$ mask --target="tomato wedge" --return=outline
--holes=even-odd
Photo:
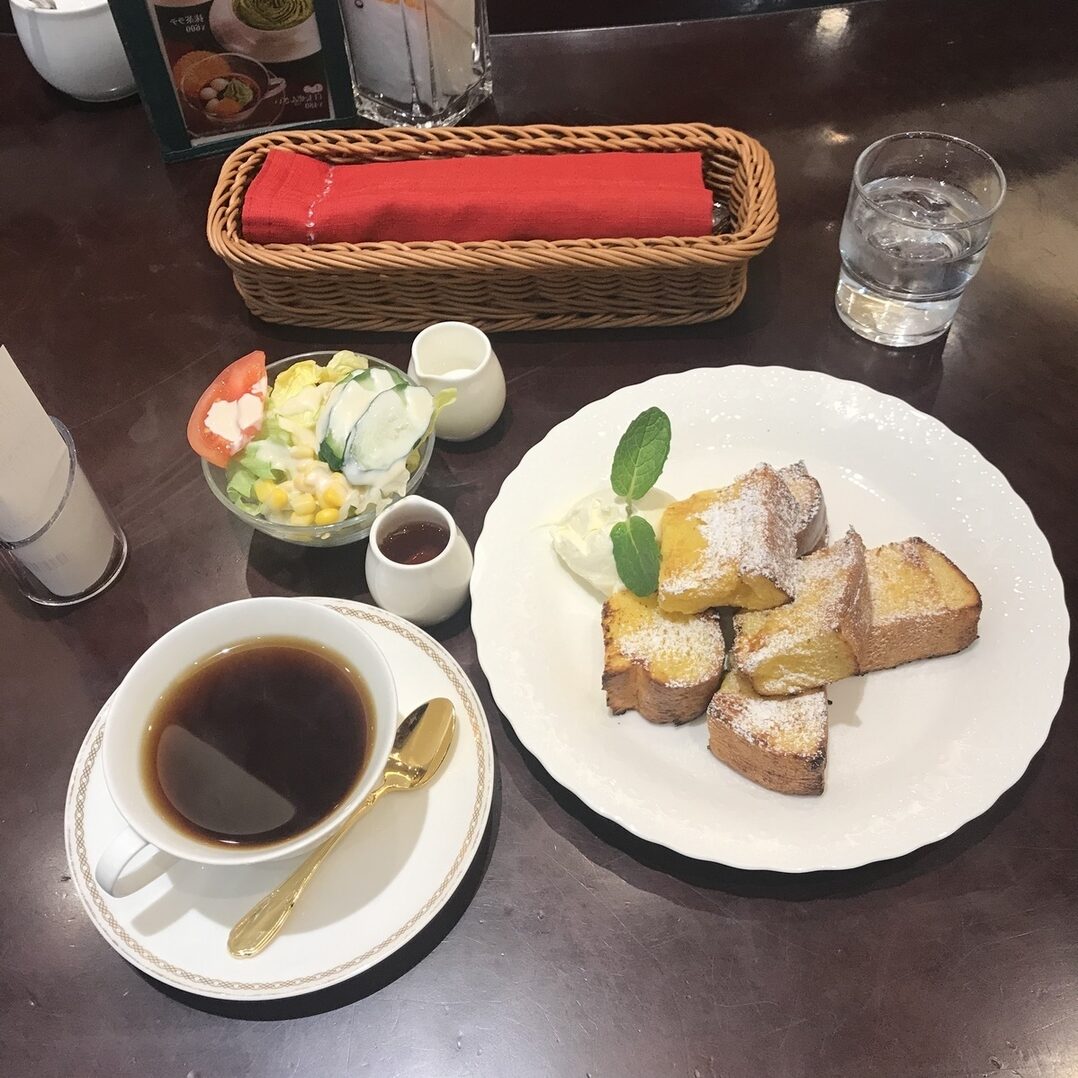
[[[241,451],[260,429],[268,390],[265,352],[254,351],[229,365],[202,394],[191,415],[187,429],[188,443],[199,456],[220,467],[225,467],[232,456]]]

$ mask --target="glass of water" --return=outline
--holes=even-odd
[[[838,315],[854,332],[876,343],[900,347],[922,344],[942,335],[950,326],[966,286],[979,269],[989,238],[993,217],[1004,197],[1006,182],[999,165],[989,154],[967,141],[935,132],[909,132],[885,137],[866,148],[857,160],[840,238],[841,268],[835,299]]]

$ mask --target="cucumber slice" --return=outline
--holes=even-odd
[[[363,370],[359,370],[341,380],[334,388],[326,402],[318,419],[315,432],[319,442],[319,457],[335,470],[340,470],[347,441],[352,429],[374,399],[381,393],[405,382],[401,374],[378,366]]]
[[[433,413],[434,401],[429,391],[420,386],[400,385],[381,393],[371,402],[355,425],[347,440],[342,469],[348,481],[357,486],[378,485],[381,478],[396,464],[404,459],[427,433]]]

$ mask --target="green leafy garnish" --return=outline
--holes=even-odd
[[[650,595],[656,591],[658,584],[660,553],[655,533],[651,525],[645,518],[634,515],[612,526],[611,535],[615,564],[622,582],[636,595],[642,597]]]
[[[634,419],[620,440],[614,455],[611,471],[611,485],[615,493],[631,502],[640,498],[651,489],[661,474],[670,450],[671,428],[668,416],[660,409],[653,407],[646,410]]]
[[[616,569],[621,580],[636,596],[645,597],[655,592],[658,586],[660,551],[654,529],[645,518],[634,515],[632,503],[645,495],[655,484],[662,472],[669,454],[671,441],[671,424],[668,416],[659,408],[651,406],[634,419],[620,440],[614,454],[611,470],[611,485],[615,493],[627,501],[627,519],[614,524],[610,533]]]

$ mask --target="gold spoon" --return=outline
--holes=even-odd
[[[405,718],[398,729],[393,749],[387,762],[382,783],[359,805],[338,830],[320,846],[284,881],[255,905],[233,928],[228,939],[228,948],[233,957],[246,958],[256,956],[276,938],[299,898],[323,861],[352,827],[386,791],[417,789],[427,783],[440,768],[451,744],[455,730],[455,712],[450,700],[437,698],[417,708]]]

